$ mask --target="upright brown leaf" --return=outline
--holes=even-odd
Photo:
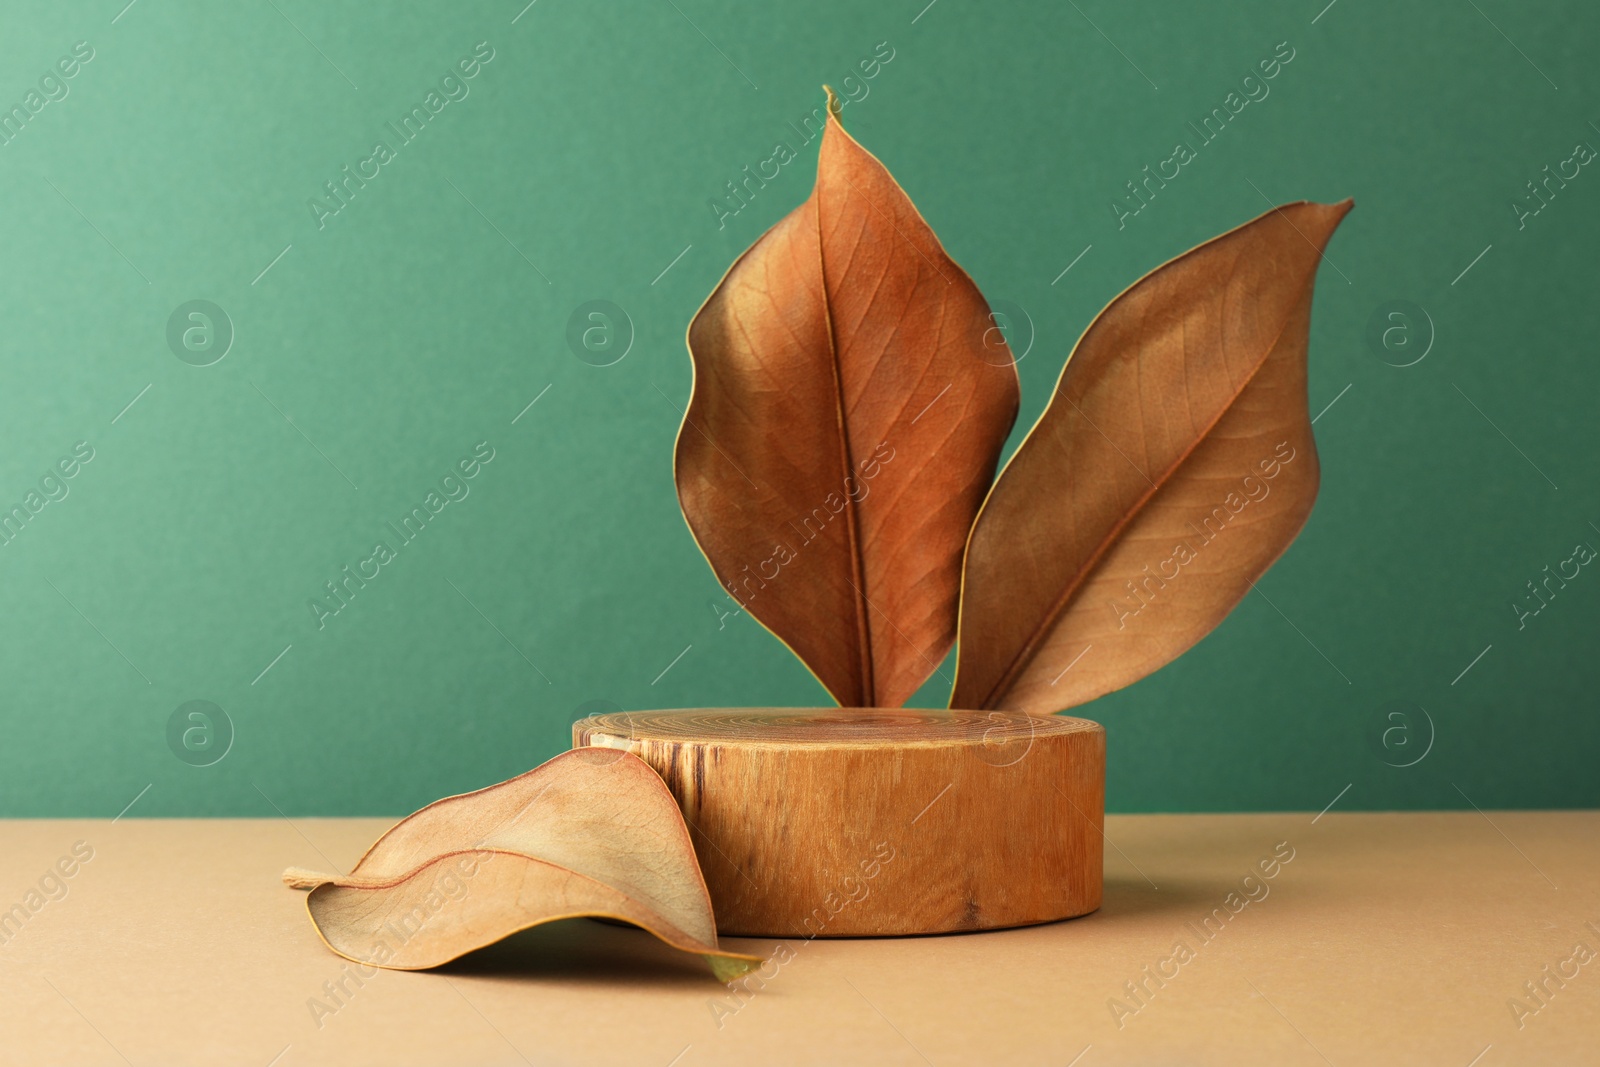
[[[1076,705],[1136,681],[1181,654],[1217,625],[1296,536],[1309,514],[1318,488],[1319,468],[1307,406],[1307,347],[1313,284],[1321,252],[1352,202],[1334,205],[1299,202],[1279,208],[1156,269],[1110,303],[1080,339],[1044,413],[997,480],[972,532],[964,569],[958,668],[952,707],[1053,711]]]
[[[680,809],[659,776],[638,757],[621,751],[587,748],[569,751],[520,776],[481,790],[440,800],[407,817],[383,835],[345,877],[291,869],[283,877],[292,887],[311,889],[306,905],[320,935],[334,951],[349,959],[396,970],[435,967],[526,928],[558,919],[585,916],[609,917],[637,925],[677,948],[704,956],[719,977],[732,978],[760,959],[719,949],[710,901]]]
[[[902,705],[937,666],[954,640],[962,549],[1018,407],[1018,384],[1012,360],[975,284],[953,261],[888,171],[842,129],[832,94],[812,195],[740,256],[691,322],[687,336],[695,373],[692,398],[677,443],[675,473],[682,510],[699,545],[727,591],[797,654],[842,706]]]

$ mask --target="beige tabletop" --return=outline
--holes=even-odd
[[[640,1064],[648,1067],[814,1063],[1102,1065],[1115,1064],[1434,1064],[1456,1067],[1600,1062],[1600,813],[1332,814],[1108,817],[1105,906],[1095,915],[1049,926],[947,937],[809,942],[729,941],[776,957],[747,993],[725,990],[700,964],[633,930],[578,919],[527,932],[433,973],[387,972],[362,980],[320,942],[305,913],[304,896],[279,884],[283,867],[347,868],[388,819],[0,821],[0,959],[0,1063],[33,1065]]]

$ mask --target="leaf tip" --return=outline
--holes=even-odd
[[[830,116],[839,122],[842,111],[842,105],[831,86],[824,84],[822,87],[826,95],[827,107]]]
[[[756,968],[760,961],[751,957],[707,954],[703,956],[717,979],[725,983],[733,982]]]
[[[1355,205],[1354,198],[1347,197],[1334,203],[1317,205],[1321,210],[1321,218],[1325,231],[1321,239],[1324,245],[1331,240],[1333,234],[1342,224]]]

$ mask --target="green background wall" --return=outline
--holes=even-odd
[[[1600,575],[1588,567],[1520,630],[1512,603],[1583,541],[1599,547],[1595,250],[1600,231],[1600,176],[1587,166],[1521,227],[1512,200],[1582,143],[1600,145],[1592,5],[1475,3],[984,4],[967,0],[746,4],[709,0],[384,5],[7,1],[0,16],[0,107],[23,102],[78,41],[94,55],[0,152],[0,504],[20,503],[80,440],[94,455],[0,552],[0,814],[130,816],[393,813],[516,774],[565,748],[579,706],[815,705],[826,698],[805,670],[747,616],[731,617],[676,508],[669,457],[691,376],[682,331],[729,261],[807,193],[815,144],[721,228],[708,200],[756,162],[882,41],[894,52],[843,120],[891,169],[988,297],[1024,309],[1033,329],[1016,444],[1088,318],[1140,273],[1281,200],[1356,198],[1358,206],[1331,246],[1315,303],[1310,394],[1324,466],[1323,492],[1306,532],[1221,629],[1160,674],[1082,710],[1108,726],[1113,810],[1320,809],[1343,790],[1340,808],[1575,806],[1599,802]],[[484,440],[494,457],[412,544],[321,630],[307,603]],[[1295,57],[1196,160],[1120,229],[1111,202],[1284,41]],[[322,228],[307,202],[354,165],[480,41],[494,58]],[[573,310],[596,299],[624,308],[635,336],[623,360],[579,359],[566,337]],[[169,744],[168,719],[192,699],[224,708],[233,738],[217,763],[193,767]],[[177,358],[168,318],[193,299],[215,302],[232,322],[231,348]],[[1394,300],[1418,306],[1383,347],[1368,322]]]

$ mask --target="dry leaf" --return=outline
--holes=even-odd
[[[642,927],[671,946],[704,956],[720,979],[738,977],[761,959],[719,950],[710,900],[681,813],[660,777],[645,762],[626,752],[591,748],[569,751],[510,781],[433,803],[395,825],[370,848],[347,877],[290,869],[283,878],[291,887],[311,889],[306,907],[328,947],[349,960],[410,971],[437,966],[526,928],[559,919],[586,916],[617,919]]]
[[[1044,413],[1000,475],[973,528],[963,574],[959,658],[952,707],[1057,712],[1131,683],[1180,655],[1216,626],[1291,542],[1309,515],[1318,487],[1319,469],[1307,407],[1307,347],[1313,284],[1322,249],[1352,204],[1297,203],[1277,209],[1158,268],[1111,302],[1080,339]]]
[[[1018,383],[1012,359],[976,285],[953,261],[886,168],[842,130],[832,94],[812,195],[739,257],[692,321],[687,336],[695,373],[693,393],[677,442],[675,473],[682,509],[697,542],[728,592],[796,653],[842,706],[901,706],[933,671],[954,641],[962,550],[1018,407]]]

